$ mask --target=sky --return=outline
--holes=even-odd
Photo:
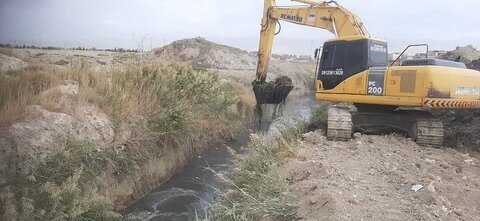
[[[137,49],[142,47],[146,50],[167,44],[175,40],[200,36],[215,42],[229,45],[251,51],[257,50],[263,5],[263,0],[88,0],[0,0],[0,43],[23,44],[45,46],[110,48],[117,47]],[[428,43],[432,49],[452,50],[456,47],[471,44],[480,49],[480,12],[480,0],[337,0],[340,4],[361,17],[371,36],[388,40],[390,52],[400,51],[409,44],[418,43]],[[324,30],[282,22],[282,30],[275,40],[274,53],[301,54],[311,54],[314,48],[321,46],[324,41],[335,37],[330,33]],[[296,5],[300,4],[287,0],[277,0],[277,5]]]

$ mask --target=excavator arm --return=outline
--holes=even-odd
[[[265,83],[266,78],[277,25],[278,21],[284,21],[296,24],[324,29],[332,33],[337,37],[354,36],[360,36],[369,37],[369,34],[365,28],[360,18],[345,8],[338,5],[335,1],[325,2],[320,2],[312,0],[291,0],[307,4],[310,6],[302,6],[282,7],[276,6],[276,0],[265,0],[264,7],[264,13],[262,21],[262,27],[260,35],[260,41],[258,55],[258,62],[255,82]]]

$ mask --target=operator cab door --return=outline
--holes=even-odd
[[[318,79],[322,81],[323,87],[327,90],[332,89],[340,83],[344,77],[344,68],[346,59],[347,49],[347,44],[346,40],[341,42],[336,42],[333,44],[326,43],[323,48],[322,54],[318,76]]]
[[[366,38],[361,40],[349,41],[336,41],[326,42],[324,45],[319,69],[318,78],[321,82],[324,90],[329,90],[333,89],[348,78],[363,71],[367,70],[368,66],[368,41]]]

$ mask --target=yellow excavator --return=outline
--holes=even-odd
[[[284,102],[294,85],[276,82],[266,82],[268,66],[278,23],[284,21],[296,24],[324,29],[334,34],[335,38],[325,42],[321,51],[321,57],[317,63],[316,98],[322,101],[354,103],[355,108],[350,109],[331,107],[328,111],[327,139],[332,140],[349,140],[354,130],[367,133],[380,130],[391,130],[404,132],[421,146],[441,146],[444,140],[444,129],[442,121],[434,117],[429,111],[433,109],[465,109],[480,108],[480,72],[467,69],[464,63],[429,58],[405,60],[397,64],[398,57],[392,64],[388,63],[387,43],[383,40],[371,38],[360,18],[334,1],[293,0],[307,5],[282,7],[276,5],[276,0],[265,0],[264,13],[260,38],[256,79],[252,84],[258,105]]]

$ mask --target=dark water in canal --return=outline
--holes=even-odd
[[[211,147],[210,149],[196,158],[180,173],[176,175],[160,187],[153,191],[148,195],[126,209],[125,213],[127,217],[136,220],[161,221],[190,220],[194,220],[197,215],[202,217],[207,207],[216,201],[217,197],[217,190],[222,188],[220,183],[216,178],[215,173],[205,168],[210,168],[217,172],[224,174],[233,173],[234,158],[231,152],[231,149],[238,154],[244,153],[246,145],[249,143],[249,133],[248,132],[225,144]],[[279,125],[309,118],[311,111],[311,106],[316,104],[315,100],[311,98],[297,98],[288,102],[283,111],[283,116],[275,119],[269,129],[274,131]]]

